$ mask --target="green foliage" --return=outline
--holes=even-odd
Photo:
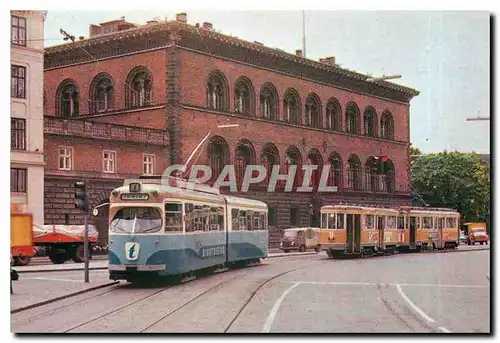
[[[411,174],[415,205],[422,205],[422,199],[432,207],[443,207],[454,208],[461,213],[463,222],[485,220],[489,223],[490,211],[490,172],[487,164],[481,161],[480,155],[474,153],[444,152],[436,154],[421,154],[411,160]],[[476,217],[478,211],[481,218]]]
[[[423,153],[418,148],[411,146],[410,149],[410,155],[420,155]]]

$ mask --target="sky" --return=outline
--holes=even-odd
[[[403,77],[392,82],[419,90],[420,94],[410,101],[410,131],[412,145],[427,153],[451,150],[467,152],[490,153],[490,121],[465,121],[469,117],[490,117],[490,13],[485,11],[312,11],[305,11],[306,57],[313,60],[333,55],[340,67],[375,76],[397,74]],[[189,24],[207,21],[213,24],[215,30],[250,41],[258,41],[270,47],[279,48],[291,53],[302,48],[303,24],[301,11],[244,11],[156,10],[92,11],[86,10],[58,11],[49,9],[45,24],[45,47],[64,43],[59,32],[60,27],[76,37],[88,35],[89,25],[125,17],[127,21],[142,24],[155,17],[172,20],[178,12],[186,11]]]

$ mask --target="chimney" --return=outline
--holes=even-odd
[[[204,27],[202,28],[208,30],[212,31],[213,29],[213,27],[212,23],[206,22],[204,22],[202,27]]]
[[[303,58],[303,51],[301,49],[297,49],[295,53],[297,57],[299,57]]]
[[[92,37],[96,35],[102,34],[101,33],[101,27],[99,25],[95,25],[93,24],[89,26],[89,36]]]
[[[187,15],[184,11],[183,13],[180,13],[176,14],[176,21],[184,23],[187,23]]]
[[[335,64],[335,57],[324,57],[326,58],[321,58],[319,61],[322,63],[334,66]]]

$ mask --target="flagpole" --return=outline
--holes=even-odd
[[[303,9],[302,13],[303,29],[303,55],[305,59],[306,57],[306,42],[305,25],[305,12]]]

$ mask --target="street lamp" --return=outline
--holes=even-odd
[[[479,117],[470,118],[466,118],[466,121],[483,121],[490,120],[490,117],[483,117],[477,116]]]

